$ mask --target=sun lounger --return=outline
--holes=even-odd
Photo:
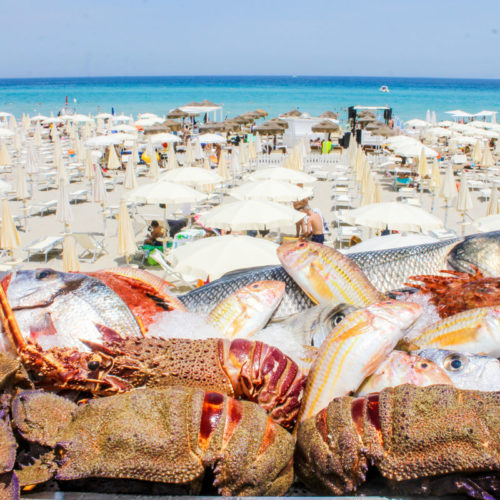
[[[432,230],[428,232],[429,235],[436,238],[443,240],[444,239],[449,239],[457,237],[457,233],[454,231],[447,229],[435,229],[437,230]]]
[[[174,270],[168,263],[165,258],[164,254],[160,250],[156,249],[149,253],[149,257],[158,263],[163,270],[165,271],[163,277],[161,278],[169,282],[170,282],[177,287],[186,287],[190,289],[194,288],[198,282],[198,279],[190,276],[184,275]]]
[[[87,189],[83,189],[81,190],[75,191],[69,194],[69,201],[70,203],[74,203],[82,201],[83,202],[88,200],[89,190]]]
[[[83,248],[83,252],[77,257],[82,260],[89,259],[90,262],[95,262],[100,255],[106,252],[104,245],[104,234],[96,232],[87,232],[89,233],[81,232],[74,232],[73,235],[77,243]]]
[[[34,204],[28,206],[28,216],[38,215],[42,216],[51,212],[55,212],[57,207],[57,200],[51,200],[46,202]]]
[[[48,254],[52,251],[57,250],[59,246],[62,251],[63,236],[49,236],[45,238],[34,242],[28,247],[24,249],[28,255],[27,260],[29,261],[32,256],[41,254],[45,255],[45,263],[47,263],[48,258]]]

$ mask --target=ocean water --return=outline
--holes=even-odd
[[[368,77],[256,76],[174,76],[168,77],[131,77],[0,79],[0,111],[7,111],[19,116],[24,112],[31,114],[56,112],[63,107],[67,95],[70,106],[80,113],[96,113],[100,111],[131,114],[136,115],[141,112],[152,112],[162,115],[174,108],[192,101],[210,100],[223,106],[222,117],[233,117],[246,111],[262,108],[274,116],[294,108],[315,116],[327,110],[341,113],[341,118],[346,116],[346,107],[353,105],[388,105],[393,107],[395,115],[405,120],[415,117],[425,118],[426,109],[436,110],[438,121],[450,117],[443,112],[454,109],[461,109],[474,113],[484,109],[500,111],[500,80]],[[382,93],[378,90],[381,85],[388,85],[391,93]]]

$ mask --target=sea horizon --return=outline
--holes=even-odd
[[[57,112],[63,107],[67,95],[70,107],[84,114],[105,111],[137,115],[142,112],[152,112],[163,115],[172,109],[192,101],[207,99],[223,106],[218,118],[233,117],[244,112],[258,108],[266,109],[272,117],[295,108],[314,116],[328,110],[339,113],[345,119],[347,106],[356,105],[367,105],[392,106],[395,115],[404,120],[416,117],[424,118],[427,108],[436,112],[439,120],[447,118],[446,111],[459,108],[472,113],[485,109],[500,110],[500,78],[462,78],[382,76],[272,75],[174,75],[129,76],[114,76],[0,78],[0,111],[7,111],[16,115]],[[378,90],[383,85],[390,87],[390,93],[383,93]]]

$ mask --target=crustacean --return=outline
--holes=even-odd
[[[482,307],[500,305],[500,277],[486,277],[473,265],[474,274],[454,271],[441,271],[452,276],[415,275],[408,278],[413,281],[407,285],[417,289],[422,293],[430,296],[430,302],[436,306],[439,316],[443,318],[471,309]]]
[[[285,430],[271,420],[260,406],[250,402],[239,401],[217,393],[179,387],[163,389],[137,389],[124,394],[94,399],[79,405],[59,396],[41,391],[25,391],[16,396],[12,404],[12,422],[20,436],[27,442],[43,448],[44,452],[34,463],[19,470],[18,477],[22,486],[46,481],[52,477],[61,481],[89,478],[104,478],[145,481],[186,486],[188,493],[199,493],[206,469],[213,469],[214,485],[221,495],[281,495],[287,491],[293,480],[293,464],[294,438]]]
[[[486,473],[497,481],[500,470],[500,393],[461,390],[447,385],[420,387],[409,385],[394,387],[361,398],[343,397],[333,399],[328,407],[299,425],[295,458],[296,470],[300,478],[312,491],[337,495],[353,493],[364,482],[370,466],[374,466],[382,476],[397,486],[404,482],[424,478],[428,481],[439,476],[461,475],[464,482],[468,474]],[[485,492],[486,496],[474,498],[494,499]]]

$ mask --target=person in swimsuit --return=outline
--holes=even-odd
[[[321,215],[311,209],[307,203],[301,210],[306,214],[307,218],[307,229],[303,235],[306,239],[310,237],[311,241],[323,244],[325,240],[324,233],[323,219]]]

